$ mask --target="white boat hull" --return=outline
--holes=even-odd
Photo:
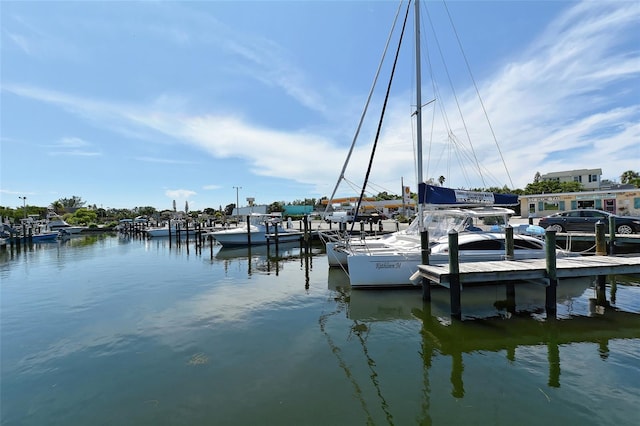
[[[163,228],[150,228],[145,231],[148,237],[169,237],[169,228],[165,227]],[[171,228],[171,236],[177,236],[178,232],[175,228]],[[187,232],[185,229],[180,229],[180,236],[186,236]],[[194,236],[196,233],[196,231],[191,229],[188,232],[188,236]]]
[[[421,253],[417,251],[403,253],[356,253],[348,256],[348,273],[352,287],[387,287],[419,285],[420,282],[413,283],[410,278],[418,269],[418,265],[422,264]],[[474,262],[504,260],[505,256],[503,252],[487,251],[459,251],[459,262]],[[542,250],[518,250],[515,254],[515,259],[523,259],[544,258],[546,253]],[[429,255],[429,265],[444,264],[449,263],[449,256],[444,254]]]
[[[262,231],[251,232],[249,236],[245,228],[241,228],[239,229],[235,229],[213,232],[209,234],[219,243],[224,247],[232,247],[252,245],[265,245],[268,243],[276,243],[276,235],[271,233],[267,234],[266,232]],[[277,242],[286,242],[299,241],[303,234],[299,232],[284,231],[277,233]]]
[[[55,231],[56,232],[60,231],[67,234],[73,235],[81,233],[84,229],[87,229],[84,227],[72,226],[62,226],[60,227],[50,227],[51,231]]]

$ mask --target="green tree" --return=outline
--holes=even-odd
[[[60,198],[60,199],[56,201],[58,202],[62,205],[64,209],[74,209],[81,208],[87,203],[84,201],[82,201],[81,197],[75,196],[75,195],[70,198]]]
[[[569,182],[547,181],[539,181],[527,185],[524,190],[524,194],[532,194],[555,193],[578,192],[582,191],[584,188],[582,184],[578,182]]]
[[[49,206],[55,213],[60,215],[64,213],[65,211],[65,207],[63,203],[59,200],[55,201]]]
[[[628,170],[623,173],[622,174],[620,178],[621,179],[621,183],[626,184],[633,184],[632,180],[633,181],[640,179],[640,173],[637,172],[632,170]],[[637,183],[636,186],[638,186]]]
[[[75,224],[88,225],[91,223],[95,223],[97,219],[97,212],[83,208],[80,208],[64,219],[71,224]]]
[[[379,193],[375,196],[376,201],[392,200],[399,199],[400,197],[394,194],[389,194],[388,192],[384,191]]]
[[[630,179],[628,183],[629,184],[633,185],[639,188],[640,188],[640,177],[638,178]]]
[[[274,202],[268,206],[267,211],[269,213],[279,212],[283,212],[284,211],[284,207],[282,203],[280,202]]]
[[[154,207],[150,206],[147,206],[143,207],[137,208],[137,211],[139,215],[143,215],[148,217],[152,217],[157,214],[157,209]]]

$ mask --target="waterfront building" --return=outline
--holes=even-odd
[[[536,194],[530,195],[519,195],[522,217],[540,217],[567,210],[571,210],[585,208],[593,208],[607,211],[615,214],[633,216],[640,216],[640,188],[635,188],[631,189],[611,190],[599,190],[565,193]]]

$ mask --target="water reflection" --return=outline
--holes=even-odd
[[[546,347],[547,383],[548,388],[561,388],[562,365],[561,346],[581,343],[594,344],[600,358],[606,360],[610,353],[610,341],[617,339],[640,339],[640,306],[638,302],[640,278],[625,276],[609,276],[607,280],[611,301],[602,300],[594,279],[566,280],[558,285],[558,318],[544,317],[544,288],[533,284],[516,286],[516,309],[509,313],[505,299],[505,286],[464,288],[462,308],[466,315],[466,321],[451,321],[449,317],[449,296],[447,288],[432,288],[432,302],[422,302],[420,289],[388,290],[351,290],[347,274],[337,268],[329,271],[329,289],[335,291],[339,310],[333,314],[344,312],[349,320],[353,321],[352,331],[365,347],[366,337],[375,323],[414,320],[421,321],[421,355],[424,368],[425,404],[429,405],[429,370],[436,357],[448,357],[451,362],[449,381],[453,398],[465,397],[464,373],[465,369],[464,359],[467,355],[485,352],[502,352],[510,363],[516,362],[519,354],[523,354],[535,347]],[[616,306],[616,300],[622,300],[617,293],[623,289],[627,298],[626,310]],[[368,359],[369,366],[376,366],[374,359]],[[321,320],[321,328],[326,328],[326,318]],[[332,347],[334,353],[340,352]]]
[[[95,233],[97,234],[68,235],[54,240],[37,242],[25,242],[21,240],[16,242],[7,243],[5,247],[0,250],[0,261],[5,262],[17,260],[24,256],[31,256],[35,254],[40,254],[54,250],[60,253],[60,249],[73,248],[80,248],[93,246],[104,241],[116,234],[110,233]]]
[[[321,253],[321,246],[313,245],[309,245],[302,242],[288,242],[277,244],[241,247],[218,247],[212,254],[212,259],[224,262],[225,270],[235,264],[242,265],[246,265],[247,275],[258,274],[272,274],[279,275],[286,263],[300,262],[300,266],[304,268],[307,273],[307,287],[308,285],[308,271],[312,264],[312,256]]]

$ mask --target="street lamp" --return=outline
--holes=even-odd
[[[24,219],[26,219],[26,201],[27,197],[25,196],[19,196],[18,198],[23,200],[23,211]]]
[[[242,189],[242,187],[233,186],[236,190],[236,212],[238,217],[240,216],[239,211],[239,198],[238,193],[239,189]]]

